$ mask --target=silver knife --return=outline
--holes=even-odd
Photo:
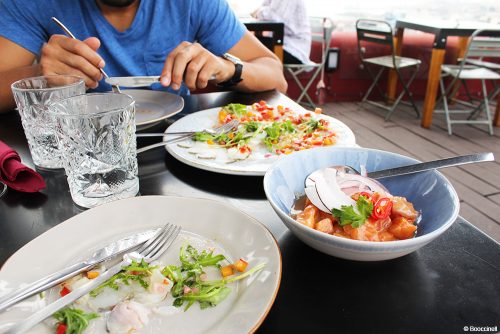
[[[129,76],[127,77],[109,77],[105,79],[105,82],[111,85],[117,85],[127,87],[146,87],[159,82],[160,78],[159,76]]]
[[[73,290],[68,294],[56,300],[17,324],[8,329],[4,334],[17,334],[25,332],[57,311],[70,304],[91,291],[95,289],[105,282],[113,276],[121,271],[123,267],[129,265],[130,263],[124,260],[110,268],[106,271],[90,281],[90,282],[80,287]]]
[[[109,77],[105,78],[105,82],[111,85],[116,85],[126,87],[146,87],[151,85],[155,83],[159,83],[160,77],[158,76],[128,76],[126,77]],[[217,76],[212,75],[209,80],[215,80]]]
[[[82,262],[74,264],[55,273],[49,275],[30,284],[26,287],[15,290],[0,298],[0,312],[1,312],[20,301],[54,286],[70,278],[99,264],[136,247],[148,240],[154,235],[157,229],[153,229],[143,232],[134,234],[116,241],[98,250],[88,259]]]

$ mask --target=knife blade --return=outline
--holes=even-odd
[[[116,256],[128,251],[142,244],[153,236],[157,229],[154,229],[134,234],[113,242],[106,246],[96,251],[86,260],[72,265],[38,280],[23,288],[15,290],[0,298],[0,312],[1,312],[18,302],[56,285],[74,276]]]
[[[70,304],[91,291],[95,289],[105,282],[113,276],[121,271],[123,267],[129,265],[130,263],[124,260],[110,268],[86,284],[73,290],[69,293],[46,306],[7,330],[4,334],[19,334],[27,331],[37,324],[64,307]]]
[[[155,83],[159,83],[160,77],[158,76],[128,76],[126,77],[109,77],[105,78],[105,82],[111,85],[116,85],[126,87],[146,87],[151,85]],[[215,80],[217,76],[212,75],[209,80],[210,81]]]
[[[159,82],[160,78],[159,76],[129,76],[127,77],[109,77],[105,79],[105,82],[111,85],[117,85],[127,87],[146,87]]]

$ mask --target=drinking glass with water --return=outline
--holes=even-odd
[[[135,117],[134,100],[128,95],[116,93],[97,93],[71,97],[54,103],[50,107],[50,115],[55,123],[57,136],[62,154],[62,158],[73,200],[77,205],[88,208],[119,199],[135,196],[139,190],[137,158],[136,157]]]
[[[38,167],[46,169],[57,169],[63,167],[52,122],[48,117],[47,110],[48,105],[55,101],[77,95],[85,94],[85,84],[83,79],[75,76],[65,75],[54,75],[28,78],[20,80],[12,84],[11,88],[20,114],[23,128],[29,145],[30,151],[34,164]]]

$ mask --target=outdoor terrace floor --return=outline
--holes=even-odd
[[[485,126],[455,125],[453,129],[453,135],[449,136],[447,132],[443,114],[434,115],[432,129],[425,129],[420,126],[420,120],[415,117],[414,111],[404,106],[399,107],[393,114],[390,121],[384,122],[385,111],[369,105],[361,108],[358,103],[328,103],[323,106],[324,113],[340,120],[349,126],[355,134],[359,145],[363,147],[374,148],[393,152],[412,157],[421,161],[425,161],[472,153],[487,152],[493,152],[497,161],[448,168],[440,170],[452,183],[460,198],[460,215],[498,242],[500,242],[500,161],[500,128],[494,128],[495,133],[494,137],[487,134]]]

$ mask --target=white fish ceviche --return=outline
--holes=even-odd
[[[154,317],[175,315],[181,312],[187,312],[196,303],[201,310],[215,307],[226,300],[233,288],[232,284],[260,271],[266,264],[261,263],[249,268],[246,260],[242,258],[231,263],[225,255],[215,253],[213,248],[200,250],[190,244],[184,244],[180,249],[177,263],[166,265],[159,261],[148,262],[143,259],[134,259],[118,273],[100,286],[76,301],[70,306],[55,313],[49,323],[54,329],[56,334],[81,334],[95,321],[101,321],[104,332],[115,334],[132,333],[143,330]],[[105,268],[97,268],[72,278],[57,287],[57,294],[62,296],[98,277]]]
[[[223,150],[228,163],[244,160],[254,157],[258,159],[263,159],[290,153],[315,147],[335,145],[338,141],[338,133],[331,125],[329,120],[321,115],[321,108],[316,108],[315,112],[298,112],[286,107],[279,105],[275,107],[268,105],[264,100],[250,105],[232,103],[221,108],[217,115],[217,127],[237,119],[239,125],[229,132],[217,134],[206,132],[197,132],[193,138],[193,142],[182,142],[177,145],[184,148],[201,159],[217,159],[217,150]]]

